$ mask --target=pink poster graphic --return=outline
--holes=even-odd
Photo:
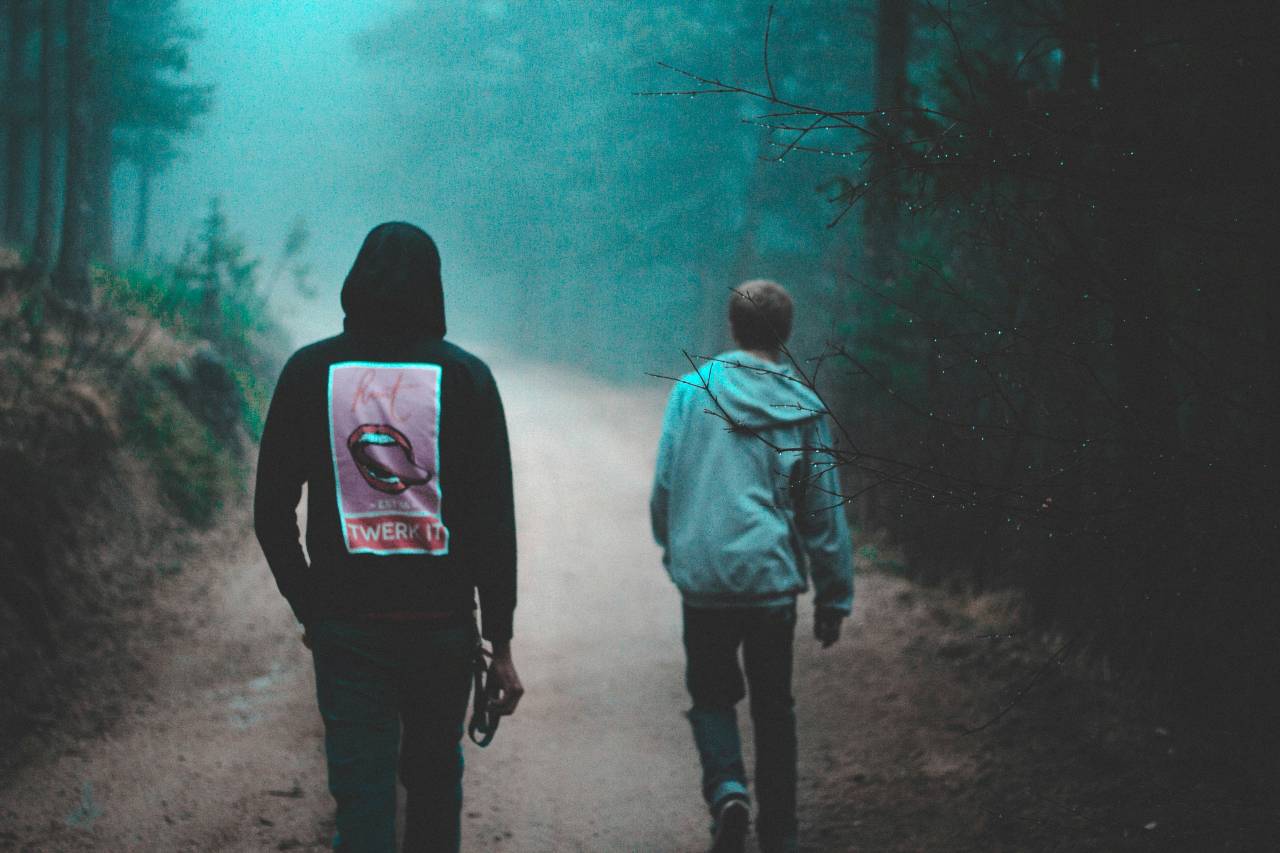
[[[364,554],[448,554],[448,532],[440,515],[441,499],[438,446],[441,370],[439,365],[360,362],[343,362],[330,365],[328,394],[331,442],[339,515],[348,552]]]

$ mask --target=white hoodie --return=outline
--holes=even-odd
[[[853,596],[852,546],[841,498],[839,476],[829,452],[831,440],[821,402],[787,365],[766,361],[741,350],[722,354],[676,382],[666,410],[650,507],[654,537],[664,550],[664,564],[687,604],[696,607],[765,606],[788,603],[807,588],[806,575],[812,574],[816,591],[815,606],[850,613]]]

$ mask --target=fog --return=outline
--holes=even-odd
[[[1028,0],[962,3],[895,0],[13,0],[0,4],[0,511],[0,848],[69,849],[287,849],[324,846],[329,808],[309,657],[246,527],[255,446],[287,352],[342,328],[339,289],[366,232],[384,220],[410,220],[435,236],[441,250],[450,337],[494,365],[513,439],[521,568],[519,649],[531,696],[467,781],[469,849],[683,849],[707,838],[692,749],[683,736],[678,593],[663,576],[646,509],[670,377],[727,347],[729,290],[748,278],[776,278],[795,296],[791,367],[821,401],[793,407],[828,422],[831,438],[801,449],[819,477],[838,471],[821,509],[850,516],[859,581],[846,643],[822,652],[801,609],[794,651],[805,849],[1267,849],[1275,837],[1277,597],[1280,341],[1270,223],[1275,205],[1265,173],[1277,18],[1267,3]],[[708,525],[747,525],[739,495],[714,495],[701,507]]]
[[[833,212],[816,186],[831,175],[851,173],[851,163],[816,157],[775,164],[758,128],[743,120],[765,110],[737,96],[650,97],[638,93],[693,87],[659,62],[760,87],[766,5],[723,2],[636,7],[622,3],[431,3],[341,0],[263,4],[249,0],[189,0],[184,7],[199,36],[192,44],[187,79],[213,85],[212,108],[179,145],[184,154],[155,184],[152,250],[173,255],[194,232],[210,197],[220,197],[231,227],[269,269],[292,224],[301,216],[312,234],[305,254],[317,296],[305,300],[284,286],[272,303],[298,343],[334,332],[340,324],[337,290],[365,232],[380,220],[405,219],[426,228],[441,246],[452,335],[465,342],[506,341],[536,358],[578,361],[624,378],[679,365],[682,347],[700,352],[724,343],[720,305],[737,279],[778,274],[814,304],[800,324],[819,327],[852,231],[826,229]],[[870,46],[855,37],[861,14],[842,3],[783,4],[773,24],[771,58],[778,88],[794,94],[863,104],[870,96],[860,67]],[[114,201],[118,221],[128,221],[136,193],[130,167],[116,169]]]

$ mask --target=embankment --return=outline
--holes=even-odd
[[[64,305],[23,276],[13,256],[5,256],[11,274],[0,294],[0,567],[0,772],[46,747],[54,734],[83,734],[108,728],[118,715],[121,696],[148,689],[137,662],[139,647],[165,643],[179,628],[149,606],[157,589],[180,573],[198,571],[228,542],[243,540],[253,432],[261,404],[245,391],[264,387],[284,351],[278,335],[242,335],[238,349],[223,347],[167,323],[135,295],[138,289],[126,278],[99,270],[93,306]],[[252,360],[223,354],[253,351]]]

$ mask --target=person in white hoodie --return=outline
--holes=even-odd
[[[851,612],[853,597],[852,547],[826,413],[819,399],[781,356],[792,326],[793,306],[788,292],[775,282],[754,279],[741,285],[730,295],[729,320],[738,349],[720,355],[676,381],[666,410],[650,504],[652,527],[668,573],[682,595],[687,686],[693,703],[688,713],[703,770],[702,792],[712,815],[713,853],[741,852],[749,826],[750,804],[735,708],[749,688],[756,749],[757,834],[763,853],[794,851],[797,845],[796,797],[797,755],[791,676],[797,596],[814,582],[814,635],[826,648],[838,640],[842,621]]]

